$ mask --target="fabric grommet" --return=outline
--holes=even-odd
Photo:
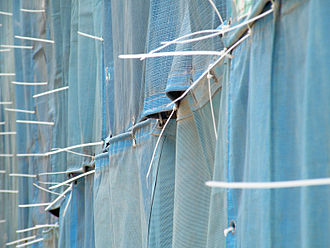
[[[235,221],[231,221],[231,222],[228,228],[224,229],[224,236],[227,237],[228,233],[234,234],[236,229],[236,225]]]

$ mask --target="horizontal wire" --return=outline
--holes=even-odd
[[[62,195],[60,193],[54,192],[40,186],[34,183],[33,182],[33,186],[34,186],[39,189],[48,193],[54,194],[57,195]]]
[[[90,146],[94,146],[103,145],[104,142],[103,141],[99,141],[99,142],[86,143],[77,145],[71,146],[64,148],[59,149],[54,151],[48,152],[47,154],[51,155],[59,153],[65,151],[78,148],[86,147]]]
[[[32,154],[33,153],[29,154],[16,154],[16,157],[41,157],[48,156],[42,153],[38,153]]]
[[[166,42],[162,42],[165,43],[161,46],[150,51],[148,54],[151,54],[161,50],[181,39],[189,37],[193,35],[205,33],[216,32],[220,31],[219,30],[215,30],[211,29],[213,30],[203,30],[188,34],[181,37],[174,39],[176,40]],[[143,57],[140,59],[142,60],[145,58]]]
[[[3,11],[0,11],[0,15],[5,15],[10,16],[14,15],[12,13]]]
[[[21,36],[15,35],[14,37],[18,39],[27,40],[42,42],[49,43],[54,43],[52,44],[56,43],[52,40],[45,39],[32,37]]]
[[[94,36],[89,34],[78,31],[77,32],[78,34],[83,36],[98,40],[103,41],[105,40],[101,37]]]
[[[14,73],[0,73],[0,76],[16,76],[16,74]]]
[[[32,124],[48,125],[49,125],[53,126],[54,124],[54,122],[51,122],[37,121],[21,120],[16,120],[16,123]]]
[[[20,10],[21,12],[36,13],[42,13],[46,11],[43,9],[27,9],[21,8]]]
[[[129,54],[119,55],[118,57],[122,59],[132,59],[151,58],[159,57],[178,56],[192,56],[196,55],[196,56],[200,55],[207,56],[222,56],[223,52],[221,50],[220,52],[216,51],[177,51],[173,52],[163,52],[155,53],[135,54]]]
[[[36,225],[32,227],[24,229],[18,230],[17,229],[16,233],[22,233],[30,231],[39,229],[43,228],[54,227],[59,227],[58,224],[45,224],[41,225]]]
[[[6,220],[0,220],[0,225],[2,223],[6,223]]]
[[[10,49],[0,49],[0,52],[10,52],[12,50]]]
[[[87,157],[94,158],[94,156],[86,154],[76,152],[69,150],[65,150],[65,152],[70,153],[81,156]],[[52,148],[52,150],[57,150],[61,148],[59,148]]]
[[[14,131],[10,131],[6,132],[0,132],[0,135],[16,135],[16,132]]]
[[[17,206],[20,208],[26,208],[35,207],[46,206],[50,204],[51,203],[35,203],[33,204],[21,204]]]
[[[0,154],[0,157],[14,157],[14,154]]]
[[[18,190],[1,190],[0,188],[0,193],[9,193],[18,194]]]
[[[17,244],[21,242],[29,240],[34,239],[37,237],[34,235],[35,236],[31,236],[17,240],[6,243],[6,246]]]
[[[62,186],[72,182],[82,177],[84,177],[91,174],[95,173],[95,170],[91,170],[91,171],[84,173],[72,178],[61,183],[50,187],[49,189],[54,189]]]
[[[52,185],[56,185],[60,183],[58,182],[46,182],[38,181],[39,184]],[[70,184],[66,184],[66,186],[70,186]]]
[[[35,111],[33,110],[25,110],[19,109],[5,108],[5,111],[14,112],[19,112],[24,113],[35,114]]]
[[[69,88],[69,86],[64,86],[66,87],[59,88],[52,90],[44,92],[39,94],[33,95],[33,99],[34,98],[50,94],[61,91],[65,90]]]
[[[190,43],[193,42],[199,41],[217,36],[232,31],[249,24],[273,12],[273,9],[271,9],[259,15],[241,23],[231,27],[227,27],[223,29],[217,30],[213,30],[212,34],[207,35],[196,38],[186,40],[182,40],[180,39],[186,38],[192,35],[198,34],[198,32],[190,34],[180,37],[175,40],[167,42],[161,42],[161,44],[165,45]]]
[[[0,47],[8,48],[21,49],[33,49],[33,46],[29,46],[15,45],[0,45]]]
[[[0,170],[0,174],[5,174],[7,172],[4,170]]]
[[[12,104],[14,103],[10,101],[6,101],[4,102],[0,102],[0,105],[7,105]]]
[[[48,211],[53,205],[64,197],[65,197],[66,194],[71,190],[72,190],[72,185],[71,185],[61,194],[52,202],[45,208],[45,211]]]
[[[13,81],[10,83],[17,85],[25,85],[29,86],[42,85],[46,85],[49,83],[47,82],[21,82]]]
[[[316,179],[294,180],[288,181],[266,182],[229,182],[213,181],[209,181],[205,183],[209,187],[237,189],[272,189],[283,188],[302,187],[313,186],[330,185],[330,178],[320,178]]]
[[[40,238],[23,244],[17,245],[16,248],[18,248],[28,246],[32,244],[34,244],[40,242],[44,240],[44,238]]]
[[[0,125],[5,125],[6,122],[0,122]]]
[[[69,172],[65,171],[61,171],[63,172],[49,172],[41,173],[37,174],[40,176],[47,175],[55,175],[62,174],[66,174]]]
[[[9,176],[14,177],[23,177],[36,178],[37,176],[38,175],[28,174],[24,174],[13,173],[9,174]]]
[[[84,147],[92,146],[103,145],[103,141],[101,141],[99,142],[87,143],[71,146],[64,148],[57,149],[57,150],[44,153],[34,154],[18,154],[15,156],[20,157],[27,157],[32,156],[30,157],[36,156],[40,157],[44,156],[48,156],[52,155],[66,151],[73,149]]]

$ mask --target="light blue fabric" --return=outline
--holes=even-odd
[[[78,34],[77,31],[100,37],[102,36],[102,0],[96,0],[90,1],[87,0],[83,1],[73,1],[71,5],[71,22],[69,72],[68,110],[68,146],[99,141],[102,139],[102,96],[103,70],[101,70],[103,64],[102,59],[102,42],[98,40],[92,39]],[[69,171],[77,171],[81,170],[82,166],[90,164],[90,158],[67,153],[67,165]],[[78,152],[91,155],[101,152],[97,147],[90,146],[75,150]],[[86,94],[88,91],[93,93]]]
[[[0,11],[12,12],[13,16],[0,15],[0,45],[9,44],[33,46],[32,49],[13,49],[9,52],[0,52],[0,73],[16,72],[15,76],[0,76],[0,102],[13,100],[13,104],[0,106],[0,132],[15,131],[16,135],[0,135],[0,154],[13,154],[13,157],[0,157],[0,185],[0,189],[20,190],[18,194],[0,193],[0,220],[7,220],[0,224],[0,248],[7,242],[32,235],[45,239],[32,247],[94,247],[135,248],[206,247],[210,248],[235,247],[330,247],[329,186],[287,189],[248,190],[208,188],[204,183],[209,180],[232,182],[266,182],[330,177],[330,125],[329,118],[330,95],[329,82],[330,75],[329,1],[313,0],[273,1],[274,12],[250,24],[250,36],[211,70],[211,95],[218,138],[215,137],[211,110],[208,81],[205,75],[186,97],[176,104],[177,109],[162,136],[153,161],[150,176],[145,179],[157,140],[174,105],[168,105],[204,73],[219,56],[180,56],[140,59],[118,59],[119,54],[145,53],[159,47],[161,43],[195,31],[221,28],[219,19],[208,0],[159,1],[153,0],[72,0],[42,1],[2,0],[0,4]],[[272,0],[213,0],[226,24],[233,26],[263,13],[272,7]],[[228,48],[249,32],[249,26],[243,26],[224,35],[197,42],[172,45],[159,52],[212,50],[219,51]],[[96,174],[80,178],[72,183],[73,189],[52,207],[52,213],[59,211],[59,218],[44,210],[44,206],[19,209],[17,204],[47,203],[59,196],[39,190],[32,183],[46,188],[93,168]],[[18,157],[14,154],[43,153],[59,148],[105,140],[104,146],[90,146],[72,150],[89,156],[63,152],[49,156]],[[43,224],[59,224],[59,228],[43,228],[19,234],[16,230]],[[13,80],[31,82],[48,81],[46,86],[26,86],[10,84]],[[16,123],[16,119],[54,122],[54,126]],[[36,98],[32,95],[69,85],[68,90]],[[55,44],[17,39],[16,35],[54,40]],[[5,111],[6,107],[37,111],[34,114],[17,113]],[[12,177],[8,173],[38,174],[37,178]],[[25,13],[21,9],[45,9],[44,13]],[[223,231],[235,222],[235,230],[225,237]],[[104,41],[79,35],[78,31],[98,37]],[[56,175],[38,175],[43,172],[64,172]],[[60,193],[68,187],[62,186],[53,191]]]
[[[171,238],[171,225],[172,221],[171,214],[171,202],[174,199],[166,197],[173,195],[173,170],[175,150],[175,124],[171,123],[162,137],[159,146],[155,155],[152,169],[147,181],[146,176],[153,152],[159,133],[156,120],[148,120],[139,124],[132,131],[112,138],[108,149],[108,153],[103,154],[96,157],[96,170],[94,184],[94,198],[95,220],[95,241],[96,247],[104,247],[105,244],[109,247],[149,247],[147,242],[150,242],[150,247],[163,247],[162,245],[170,243],[167,237]],[[166,213],[162,212],[160,208],[164,201],[168,203]],[[149,222],[154,228],[148,231]],[[163,170],[171,172],[168,174],[164,175]],[[165,227],[166,233],[160,233],[159,230],[164,230]],[[164,178],[169,177],[170,180],[164,182]]]
[[[104,103],[106,110],[104,118],[105,122],[107,135],[115,136],[125,132],[132,126],[140,121],[142,117],[144,98],[144,89],[145,61],[135,60],[124,60],[117,57],[123,54],[145,53],[146,45],[149,11],[149,0],[139,1],[139,4],[132,0],[125,0],[123,1],[104,1],[105,10],[104,17],[104,53],[105,75],[105,98]]]
[[[217,155],[214,180],[238,182],[261,181],[281,181],[329,177],[329,113],[329,86],[324,78],[329,72],[329,63],[323,60],[329,52],[326,48],[329,38],[324,25],[328,17],[324,10],[328,7],[319,1],[289,1],[282,4],[280,9],[275,9],[275,18],[271,15],[256,22],[252,29],[251,37],[234,50],[229,79],[224,85],[226,94],[225,110],[220,107],[220,113],[226,113],[226,119],[218,124],[223,136],[217,143]],[[329,247],[328,231],[329,227],[329,201],[326,195],[330,193],[328,185],[319,187],[267,190],[215,190],[214,201],[219,201],[218,209],[227,209],[227,228],[233,220],[236,224],[235,233],[229,233],[226,240],[226,247]],[[219,225],[218,234],[225,229]],[[211,247],[222,247],[220,244]]]
[[[205,186],[205,181],[211,180],[213,176],[214,154],[214,150],[216,138],[213,126],[211,110],[208,91],[209,91],[208,81],[205,77],[192,92],[185,99],[181,101],[177,116],[177,134],[175,184],[173,227],[173,238],[172,247],[206,247],[208,232],[208,220],[210,204],[211,189]],[[218,109],[221,93],[221,82],[224,74],[221,66],[212,71],[213,77],[210,81],[211,86],[211,95],[214,108],[215,120],[217,124],[219,109]]]

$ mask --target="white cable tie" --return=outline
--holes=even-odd
[[[37,156],[41,157],[44,156],[48,156],[52,155],[66,151],[73,149],[84,147],[93,146],[103,145],[103,141],[99,141],[101,142],[86,143],[72,146],[64,148],[58,149],[57,150],[44,153],[36,154],[18,154],[15,156],[20,157],[27,157],[32,156],[30,157]]]
[[[78,34],[83,36],[98,40],[102,41],[103,42],[104,41],[102,37],[99,37],[95,36],[85,33],[78,31],[77,32]]]
[[[0,49],[0,53],[3,52],[10,52],[12,50],[10,49]]]
[[[45,39],[32,37],[21,36],[15,35],[15,38],[20,39],[34,41],[41,42],[50,43],[54,44],[55,42],[52,40]]]
[[[18,248],[28,246],[32,244],[34,244],[40,242],[44,240],[44,238],[40,238],[23,244],[17,245],[16,248]]]
[[[32,227],[24,229],[18,230],[17,229],[16,233],[22,233],[30,231],[39,229],[44,228],[56,227],[55,228],[59,227],[58,224],[44,224],[42,225],[36,225]]]
[[[224,236],[227,237],[228,233],[235,231],[234,227],[232,226],[229,227],[225,229],[224,230]]]
[[[65,197],[67,193],[71,190],[72,190],[72,183],[65,191],[56,198],[53,202],[49,203],[49,204],[45,209],[45,211],[48,211],[53,205],[64,197]]]
[[[175,40],[170,41],[166,42],[161,42],[163,45],[155,49],[151,50],[148,54],[152,54],[165,48],[170,45],[175,43],[175,42],[188,37],[199,34],[208,33],[212,33],[217,32],[220,30],[215,30],[211,29],[213,30],[203,30],[188,34],[185,35],[175,39]],[[141,60],[142,60],[146,57],[142,57]]]
[[[34,186],[39,189],[45,192],[57,195],[62,195],[60,193],[54,192],[40,186],[35,183],[33,183],[33,187]]]
[[[13,103],[14,102],[8,101],[4,101],[6,102],[0,102],[0,105],[9,105]]]
[[[12,173],[10,174],[9,175],[9,176],[14,177],[23,177],[32,178],[36,178],[37,176],[38,175],[28,174],[24,174]]]
[[[17,85],[22,85],[33,86],[46,85],[49,83],[47,82],[23,82],[13,81],[10,83]]]
[[[62,217],[64,218],[66,214],[69,204],[70,206],[72,196],[72,192],[71,190],[70,195],[68,199],[67,203],[64,209]]]
[[[99,141],[101,142],[95,142],[82,144],[71,146],[64,148],[58,149],[54,151],[49,152],[46,154],[51,155],[55,154],[69,150],[75,149],[78,148],[86,147],[90,146],[94,146],[103,145],[103,141]]]
[[[0,193],[7,193],[18,194],[18,190],[1,190],[0,188]]]
[[[31,236],[17,240],[6,243],[6,246],[8,246],[20,243],[28,240],[34,239],[36,238],[35,234],[34,236]]]
[[[222,54],[222,52],[214,51],[176,51],[174,52],[163,52],[155,53],[135,54],[127,54],[119,55],[118,57],[122,59],[132,59],[151,58],[159,57],[178,56],[196,56],[200,55],[207,56],[221,56]]]
[[[227,54],[228,54],[235,48],[250,36],[251,35],[246,35],[243,37],[234,44],[229,48],[228,49],[226,48],[223,49],[223,55],[212,64],[210,65],[208,70],[203,73],[199,78],[188,87],[188,89],[183,92],[180,97],[177,98],[167,105],[166,107],[168,107],[180,100],[184,98],[190,91],[192,89],[206,76],[209,70],[210,70],[216,65],[224,58],[225,58]]]
[[[33,204],[22,204],[18,205],[19,208],[23,208],[38,207],[43,206],[47,206],[51,203],[35,203]]]
[[[46,95],[61,91],[65,90],[69,88],[69,86],[64,86],[66,87],[59,88],[52,90],[44,92],[39,94],[33,95],[33,98],[35,98]]]
[[[216,13],[222,25],[224,23],[221,15],[216,6],[212,0],[208,0],[210,4]]]
[[[212,77],[213,77],[210,72],[210,70],[209,70],[207,75],[208,83],[208,87],[209,97],[211,112],[212,119],[214,131],[216,139],[217,141],[218,137],[216,123],[215,118],[213,105],[212,98],[211,88],[211,84],[210,82]]]
[[[41,173],[37,174],[40,176],[47,175],[55,175],[62,174],[66,174],[69,172],[65,171],[60,171],[62,172],[49,172]]]
[[[16,74],[14,73],[0,73],[0,76],[16,76]]]
[[[49,125],[53,126],[54,124],[54,122],[51,122],[37,121],[21,120],[16,120],[16,123],[32,124],[48,125]]]
[[[35,111],[33,110],[27,110],[19,109],[5,108],[5,111],[14,112],[19,112],[24,113],[35,114]]]
[[[271,9],[255,17],[241,23],[237,25],[231,27],[218,30],[213,30],[215,31],[211,34],[203,36],[196,38],[185,40],[180,40],[187,37],[189,35],[187,35],[180,37],[173,41],[163,42],[161,42],[161,44],[166,45],[177,44],[181,44],[195,42],[210,38],[232,31],[246,25],[259,19],[273,12],[273,9]],[[191,35],[195,33],[190,34]]]
[[[176,106],[174,106],[172,111],[166,122],[163,127],[159,136],[156,143],[152,156],[148,169],[147,176],[146,174],[146,179],[148,179],[149,175],[150,174],[153,162],[158,146],[161,138],[164,132],[166,127],[171,119],[173,115],[176,110]]]
[[[33,46],[29,46],[15,45],[0,45],[0,47],[6,48],[21,49],[33,49]]]
[[[21,12],[34,13],[43,13],[46,11],[43,9],[27,9],[21,8],[20,10]]]
[[[31,154],[33,153],[29,154],[16,154],[16,157],[40,157],[49,156],[47,154],[43,153],[39,153]]]
[[[84,173],[72,178],[61,183],[50,187],[49,189],[54,189],[62,186],[77,180],[78,179],[82,177],[88,176],[89,175],[95,173],[95,170],[91,170],[91,171]]]
[[[12,16],[13,14],[9,12],[1,11],[0,10],[0,15]]]
[[[10,132],[0,132],[0,135],[16,135],[16,132],[12,131],[8,131]]]
[[[56,185],[60,183],[58,182],[45,182],[39,181],[38,180],[39,184],[52,185]],[[70,186],[70,184],[66,184],[65,186]]]
[[[76,152],[69,150],[65,150],[65,152],[70,153],[81,156],[87,157],[94,158],[94,156],[90,155],[77,152]],[[52,150],[58,150],[62,148],[60,148],[52,148]]]
[[[330,178],[320,178],[318,179],[314,179],[296,180],[288,181],[266,182],[229,182],[213,181],[209,181],[204,184],[208,185],[206,186],[218,188],[237,189],[272,189],[283,188],[304,187],[313,186],[330,185]]]

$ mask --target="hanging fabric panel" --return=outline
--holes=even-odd
[[[173,240],[172,247],[206,247],[207,241],[210,197],[211,189],[205,186],[205,182],[212,179],[213,174],[214,154],[214,150],[216,138],[212,117],[209,92],[208,80],[205,76],[193,91],[180,102],[177,119],[177,135],[176,158],[175,185],[173,228]],[[210,79],[210,87],[216,126],[218,118],[221,86],[224,75],[223,67],[220,66],[212,71],[213,79]]]

